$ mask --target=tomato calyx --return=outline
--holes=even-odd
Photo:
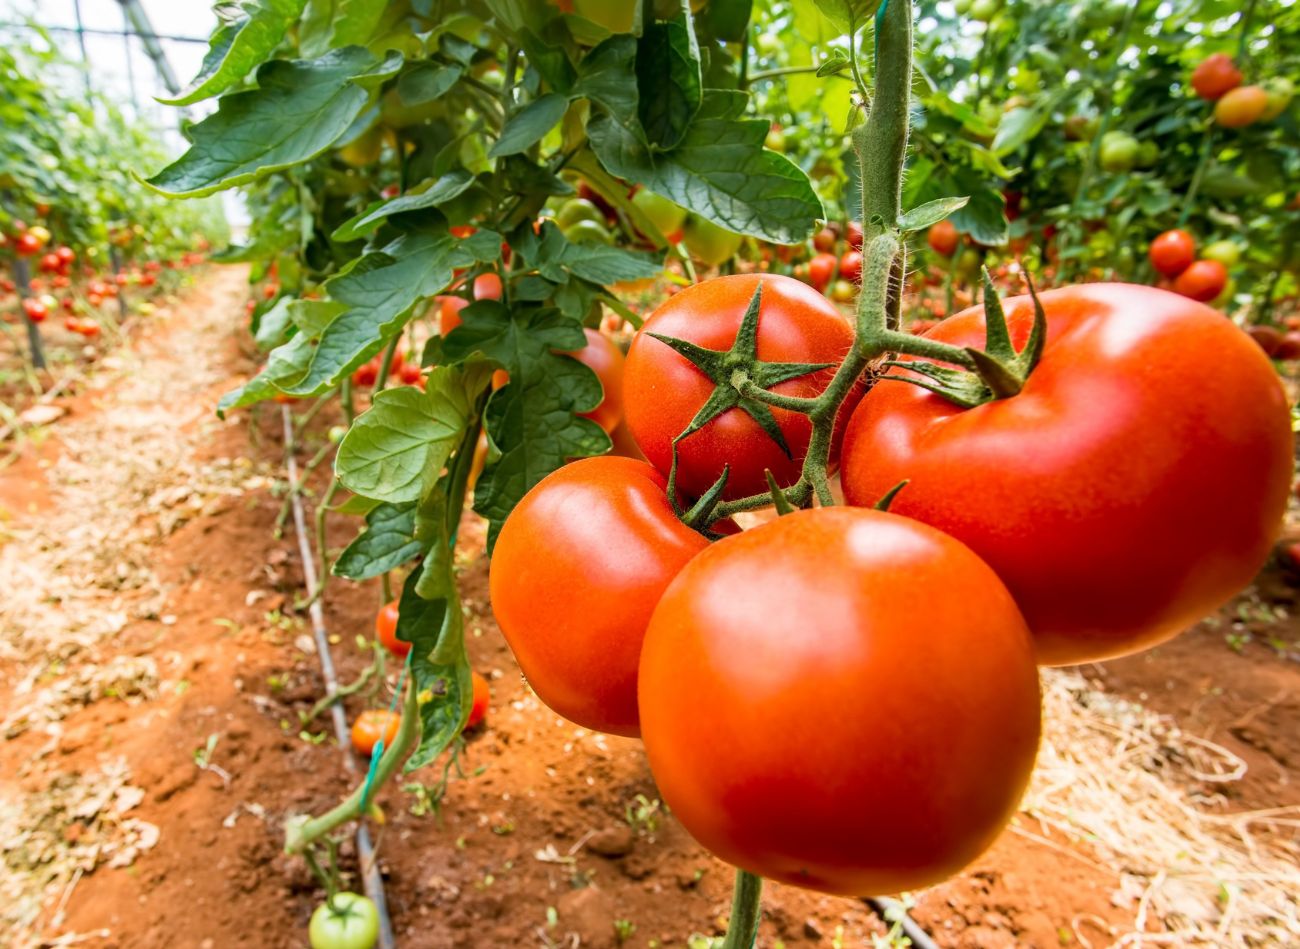
[[[1029,293],[1034,303],[1034,318],[1031,331],[1024,348],[1017,353],[1011,341],[1005,313],[986,267],[983,272],[986,333],[985,349],[964,346],[963,350],[970,363],[971,369],[954,368],[923,360],[889,360],[884,364],[912,370],[909,374],[887,374],[881,380],[904,381],[936,393],[960,407],[969,408],[1018,394],[1041,357],[1046,337],[1046,316],[1031,280],[1026,276]]]
[[[753,398],[751,386],[766,390],[780,383],[834,367],[829,363],[780,363],[759,361],[757,353],[758,321],[761,304],[762,283],[754,291],[730,351],[711,350],[685,340],[653,333],[648,334],[668,346],[691,363],[715,385],[714,391],[685,428],[674,440],[674,446],[731,409],[740,409],[750,416],[790,459],[793,455],[771,410],[770,401]]]

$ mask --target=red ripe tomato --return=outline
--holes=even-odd
[[[959,242],[959,234],[954,224],[950,221],[945,219],[931,226],[927,234],[927,241],[931,249],[940,256],[951,257],[956,250]]]
[[[55,253],[62,265],[66,267],[75,261],[75,252],[69,247],[65,245],[61,245],[56,249]]]
[[[1268,107],[1268,94],[1261,86],[1239,86],[1227,92],[1216,102],[1214,110],[1215,121],[1220,125],[1229,128],[1239,128],[1251,125],[1263,117]]]
[[[992,570],[961,543],[916,521],[870,510],[827,508],[793,513],[718,542],[692,560],[669,586],[655,611],[642,650],[639,693],[643,740],[656,784],[673,813],[699,842],[724,860],[773,880],[830,893],[858,895],[899,892],[938,883],[981,854],[1013,816],[1032,771],[1040,734],[1040,695],[1031,637],[1010,594]]]
[[[157,279],[155,273],[144,273],[140,279],[140,285],[148,287],[156,285]]]
[[[80,324],[80,319],[74,316],[69,316],[64,318],[64,328],[71,332],[77,332]]]
[[[525,495],[504,523],[494,548],[490,571],[490,599],[498,624],[536,694],[552,709],[581,726],[630,737],[640,734],[636,698],[638,664],[644,632],[660,595],[685,564],[708,545],[707,539],[679,522],[666,496],[666,479],[650,465],[627,458],[604,456],[579,460],[548,475]]]
[[[97,307],[101,304],[103,299],[101,294],[92,291],[87,294],[87,303],[93,307]],[[248,312],[251,313],[255,307],[255,302],[250,300],[248,303]]]
[[[385,748],[390,747],[400,727],[401,715],[387,710],[370,709],[362,712],[354,723],[351,730],[351,739],[353,747],[360,754],[369,756],[382,737]]]
[[[839,262],[839,273],[840,279],[851,282],[857,282],[861,279],[862,256],[860,252],[851,250],[843,254]]]
[[[713,383],[688,360],[648,334],[653,333],[679,338],[709,349],[725,351],[731,349],[751,299],[761,281],[763,292],[758,324],[757,355],[764,362],[840,364],[853,340],[853,329],[832,303],[801,282],[785,276],[748,274],[719,277],[684,289],[660,306],[633,340],[624,371],[624,398],[627,423],[641,451],[662,473],[670,471],[673,440],[685,429],[713,392]],[[772,414],[792,454],[788,457],[747,412],[734,407],[679,443],[677,485],[686,495],[699,496],[717,480],[725,464],[731,467],[724,498],[737,498],[767,490],[764,470],[768,468],[783,487],[797,482],[812,430],[806,416],[773,407]],[[777,384],[776,393],[813,397],[827,386],[834,370],[825,370]],[[831,457],[837,458],[840,427],[860,395],[851,394],[837,427]]]
[[[472,674],[472,685],[473,695],[471,709],[464,730],[474,729],[485,721],[490,703],[490,690],[487,680],[475,670]]]
[[[473,286],[474,300],[480,300],[487,299],[498,300],[502,299],[502,285],[501,278],[494,272],[486,272],[476,277]]]
[[[818,252],[827,253],[831,252],[835,249],[836,237],[834,231],[829,228],[823,228],[816,233],[813,238],[813,246]]]
[[[1191,234],[1183,230],[1176,229],[1163,232],[1152,241],[1149,250],[1149,259],[1157,271],[1168,278],[1176,277],[1189,267],[1195,258],[1195,241]]]
[[[92,319],[87,318],[79,320],[79,325],[76,331],[88,339],[98,337],[101,331],[100,325]]]
[[[403,659],[410,651],[412,644],[396,637],[396,630],[399,616],[398,601],[393,601],[381,607],[376,619],[376,636],[380,643],[394,655]]]
[[[444,295],[439,298],[440,304],[440,334],[446,336],[457,326],[461,325],[460,311],[470,302],[461,297],[453,295]]]
[[[62,264],[57,254],[51,252],[42,256],[39,262],[38,266],[41,272],[49,274],[56,274],[60,271]]]
[[[23,309],[28,319],[33,323],[39,323],[44,321],[48,315],[48,308],[45,303],[38,299],[29,297],[23,299],[22,304]]]
[[[1228,272],[1221,262],[1211,260],[1196,260],[1174,279],[1173,288],[1175,292],[1200,302],[1208,302],[1218,297],[1222,292],[1228,281]]]
[[[38,237],[28,232],[24,232],[15,240],[15,251],[19,257],[23,257],[32,256],[40,250],[42,245]]]
[[[809,284],[819,292],[824,292],[834,276],[837,267],[838,261],[834,254],[828,253],[818,253],[809,261],[808,272]]]
[[[383,200],[391,200],[397,197],[400,193],[400,187],[396,184],[391,184],[381,189],[380,195]]]
[[[579,414],[596,422],[608,435],[618,426],[623,417],[623,397],[622,393],[625,358],[621,350],[609,339],[595,329],[584,328],[588,344],[582,349],[568,354],[594,371],[602,385],[604,397],[597,407],[589,412]]]
[[[1196,93],[1201,99],[1216,100],[1241,84],[1243,78],[1242,74],[1235,66],[1232,59],[1224,53],[1215,53],[1205,58],[1194,70],[1191,77],[1191,83]]]
[[[352,381],[355,386],[361,387],[374,385],[378,377],[379,365],[377,361],[371,360],[354,370],[352,377]]]
[[[424,381],[424,376],[422,368],[418,363],[405,363],[398,372],[399,380],[406,385],[423,385]]]
[[[851,250],[857,251],[861,251],[864,237],[862,226],[857,222],[849,221],[846,227],[846,240]]]
[[[1285,334],[1271,354],[1274,358],[1285,361],[1292,361],[1300,359],[1300,332],[1290,331]]]
[[[1253,325],[1246,328],[1248,334],[1267,355],[1273,356],[1282,344],[1284,338],[1282,333],[1275,327],[1264,325]]]
[[[870,505],[901,480],[910,479],[890,509],[937,527],[964,542],[992,566],[1015,596],[1036,638],[1040,662],[1057,666],[1129,654],[1164,641],[1207,614],[1251,580],[1268,555],[1292,479],[1292,439],[1286,398],[1268,357],[1230,321],[1210,308],[1153,288],[1098,283],[1058,289],[1039,295],[1047,315],[1047,340],[1040,362],[1019,394],[967,410],[908,383],[884,381],[868,393],[850,423],[844,446],[843,489],[850,504]],[[955,345],[981,346],[985,334],[982,307],[973,307],[939,324],[927,336]],[[1032,301],[1019,297],[1004,301],[1014,343],[1023,347],[1032,321]]]

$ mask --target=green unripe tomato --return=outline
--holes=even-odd
[[[1262,83],[1266,94],[1266,105],[1264,111],[1261,115],[1261,120],[1268,121],[1275,119],[1285,111],[1294,95],[1294,86],[1290,79],[1283,77],[1274,77]]]
[[[739,248],[743,239],[741,235],[721,227],[703,218],[693,215],[689,215],[683,227],[683,242],[692,256],[711,266],[716,266],[731,258]]]
[[[309,942],[312,949],[371,949],[377,940],[379,928],[379,915],[375,904],[365,896],[349,892],[336,893],[332,901],[321,905],[313,912],[309,925]]]
[[[563,203],[556,217],[556,221],[562,230],[566,230],[581,221],[589,221],[597,223],[604,227],[606,222],[606,218],[603,212],[591,201],[584,198],[575,198]]]
[[[969,14],[972,6],[973,0],[955,0],[954,7],[956,14],[963,17]]]
[[[415,105],[405,104],[395,87],[384,94],[381,100],[381,117],[384,123],[393,128],[400,129],[424,123],[438,116],[442,111],[442,103],[437,99]]]
[[[783,45],[781,40],[776,34],[765,32],[760,34],[754,39],[754,44],[757,50],[764,56],[773,56],[781,50]]]
[[[1141,144],[1130,134],[1116,131],[1106,133],[1102,140],[1100,152],[1100,165],[1106,172],[1124,172],[1132,170],[1136,163]]]
[[[375,125],[343,146],[339,150],[339,158],[346,164],[355,168],[364,167],[378,160],[381,155],[384,141],[385,129],[379,125]]]
[[[1233,241],[1225,239],[1213,242],[1202,249],[1199,256],[1205,259],[1214,260],[1229,268],[1236,265],[1240,261],[1241,255],[1241,247]]]
[[[769,130],[764,143],[766,148],[780,153],[784,153],[786,148],[786,137],[783,129],[777,127],[773,127]]]
[[[1135,160],[1135,167],[1140,168],[1149,168],[1154,166],[1159,159],[1160,155],[1158,146],[1154,142],[1146,141],[1140,143]]]
[[[611,245],[613,241],[613,236],[603,224],[593,220],[581,219],[566,227],[562,228],[562,232],[569,241],[576,244],[600,244]]]
[[[1041,72],[1022,66],[1017,69],[1012,81],[1013,88],[1019,92],[1028,95],[1035,94],[1040,91],[1042,83]]]
[[[646,216],[666,238],[674,235],[682,229],[687,217],[687,211],[668,199],[657,194],[643,187],[636,192],[631,201]]]
[[[331,444],[338,444],[346,434],[347,430],[346,426],[338,425],[334,425],[328,431],[328,439]]]
[[[972,19],[989,24],[1001,9],[1001,0],[973,0],[970,7],[970,15]]]
[[[962,283],[972,283],[980,276],[981,256],[978,251],[973,248],[965,248],[955,262],[955,275]]]

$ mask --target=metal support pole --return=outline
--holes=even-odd
[[[47,364],[45,358],[37,325],[30,318],[21,303],[30,296],[29,288],[30,276],[28,265],[26,259],[18,258],[14,264],[15,281],[17,285],[19,300],[27,333],[33,366],[38,369],[45,369]]]

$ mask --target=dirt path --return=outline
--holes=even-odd
[[[0,945],[50,945],[57,937],[114,947],[301,947],[319,892],[302,864],[279,854],[285,817],[330,806],[351,788],[322,721],[302,728],[297,717],[323,693],[304,617],[293,605],[303,582],[293,539],[273,534],[281,506],[278,410],[215,419],[215,398],[256,365],[237,343],[245,289],[243,271],[225,269],[124,351],[104,360],[94,393],[75,399],[52,439],[0,475],[0,834],[2,844]],[[691,933],[719,934],[729,905],[730,871],[698,848],[661,806],[638,743],[585,732],[556,718],[527,690],[490,616],[480,527],[470,518],[458,558],[467,595],[471,659],[493,682],[489,728],[471,738],[439,809],[431,794],[441,769],[425,769],[379,797],[387,816],[378,841],[400,947],[569,946],[685,946]],[[1078,676],[1049,678],[1054,740],[1025,814],[967,874],[917,897],[916,914],[945,947],[1104,946],[1130,931],[1145,904],[1148,930],[1157,931],[1175,909],[1221,922],[1191,883],[1171,896],[1159,861],[1134,861],[1120,836],[1160,824],[1159,806],[1135,825],[1131,814],[1159,790],[1218,814],[1299,803],[1300,665],[1267,642],[1296,642],[1290,587],[1274,575],[1266,597],[1242,601],[1270,611],[1239,656],[1225,642],[1234,614],[1148,656],[1088,673],[1120,697],[1142,698],[1248,763],[1246,778],[1224,784],[1204,770],[1226,759],[1216,751],[1192,756],[1169,722],[1093,690]],[[771,887],[761,946],[869,946],[885,928],[862,902]],[[326,613],[344,679],[360,670],[379,590],[333,582]],[[1251,827],[1265,850],[1295,854],[1295,838],[1271,825]],[[387,692],[348,701],[349,714],[388,702]],[[1111,756],[1113,774],[1085,774],[1099,756]],[[313,452],[331,418],[321,418],[303,453]],[[1113,812],[1121,784],[1136,802]],[[329,539],[336,549],[350,538],[342,523]]]

